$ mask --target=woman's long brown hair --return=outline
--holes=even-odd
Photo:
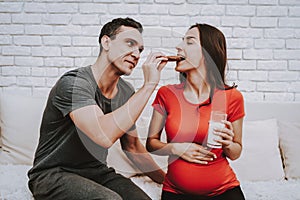
[[[234,83],[233,86],[228,86],[225,82],[225,71],[227,63],[227,59],[226,40],[222,32],[216,28],[210,25],[206,24],[194,24],[189,29],[197,27],[199,31],[200,39],[200,43],[202,47],[203,57],[204,55],[206,70],[206,81],[210,86],[211,89],[210,94],[210,99],[213,96],[215,88],[223,90],[231,89],[237,87]],[[187,74],[181,73],[180,80],[183,81]]]

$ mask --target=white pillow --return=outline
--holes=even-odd
[[[2,140],[1,127],[1,123],[0,126],[0,152],[2,148]],[[0,113],[1,115],[1,110]],[[1,121],[0,120],[0,122],[1,122]]]
[[[281,150],[283,155],[284,165],[285,174],[287,179],[300,179],[300,153],[299,155],[300,149],[299,143],[300,141],[300,122],[296,123],[297,122],[281,122],[280,120],[279,125],[279,134],[280,142],[279,140]]]
[[[230,162],[232,167],[236,173],[239,180],[244,181],[257,181],[280,180],[284,180],[284,173],[281,158],[279,147],[278,130],[277,119],[267,119],[269,120],[253,121],[245,121],[243,128],[243,149],[241,157],[234,161]]]
[[[0,164],[25,164],[32,165],[34,153],[38,142],[39,130],[40,125],[46,99],[44,98],[18,96],[6,94],[0,94],[0,123],[2,139],[2,151],[0,154]]]

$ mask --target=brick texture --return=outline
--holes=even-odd
[[[300,1],[292,0],[239,0],[235,1],[227,0],[115,0],[74,0],[52,1],[10,0],[0,2],[0,92],[15,93],[22,95],[34,95],[39,96],[46,95],[61,75],[69,70],[86,65],[93,64],[99,52],[98,43],[98,36],[101,26],[111,19],[118,17],[131,17],[141,22],[144,26],[144,36],[145,50],[142,54],[139,64],[131,76],[125,77],[137,90],[143,83],[143,74],[141,66],[150,51],[158,50],[168,54],[176,53],[176,46],[189,26],[197,22],[211,24],[218,27],[226,35],[228,51],[228,62],[227,79],[229,83],[237,83],[247,101],[300,101]],[[170,63],[163,71],[160,85],[178,82],[178,75],[174,70],[174,63]]]

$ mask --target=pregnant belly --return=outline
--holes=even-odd
[[[187,162],[181,159],[178,159],[169,164],[168,172],[166,179],[166,186],[176,190],[177,193],[182,193],[200,195],[209,196],[218,194],[224,191],[228,187],[232,187],[232,185],[239,185],[239,183],[236,179],[236,177],[231,168],[230,168],[226,159],[223,158],[208,165],[204,165]]]

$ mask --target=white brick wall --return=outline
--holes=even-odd
[[[195,23],[208,23],[220,28],[227,38],[229,65],[227,76],[228,81],[237,83],[247,101],[300,101],[300,0],[294,0],[170,0],[64,0],[60,1],[44,0],[39,1],[23,0],[5,0],[0,2],[0,91],[10,93],[17,93],[23,95],[46,95],[59,77],[68,70],[93,63],[98,55],[98,36],[101,26],[113,18],[129,16],[141,22],[144,26],[144,35],[145,51],[138,66],[131,76],[125,78],[138,88],[143,84],[141,65],[150,51],[158,50],[168,54],[175,53],[175,47],[189,26]],[[173,71],[174,64],[168,64],[162,74],[160,85],[177,82],[177,73]]]

